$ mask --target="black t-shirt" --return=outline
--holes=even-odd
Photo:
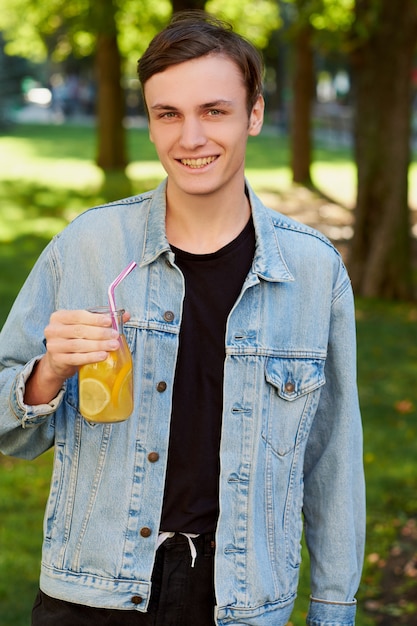
[[[215,531],[218,515],[219,453],[223,399],[223,374],[225,354],[225,333],[227,318],[238,297],[253,260],[255,245],[254,225],[251,219],[245,228],[236,239],[214,253],[201,255],[188,253],[171,246],[178,265],[185,277],[185,300],[179,340],[179,351],[174,386],[167,473],[160,530],[196,533]]]

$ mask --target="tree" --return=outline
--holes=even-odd
[[[312,105],[314,100],[315,80],[315,55],[318,50],[324,55],[344,47],[346,35],[349,30],[352,20],[353,0],[278,0],[281,11],[285,16],[288,24],[287,33],[292,53],[292,72],[291,143],[291,162],[293,182],[309,186],[312,184],[311,177],[312,144],[311,130]]]
[[[122,87],[122,62],[117,37],[117,27],[113,0],[101,0],[99,7],[92,9],[95,15],[95,22],[97,30],[96,49],[95,59],[98,90],[97,107],[98,133],[99,141],[97,159],[97,164],[105,170],[124,169],[127,164],[126,144],[123,123],[125,112]]]
[[[365,296],[392,298],[409,298],[413,296],[411,266],[410,218],[408,202],[408,172],[410,157],[410,130],[412,91],[411,76],[413,59],[417,38],[417,6],[415,0],[356,0],[356,20],[354,28],[354,46],[351,58],[354,72],[356,108],[355,137],[358,189],[355,217],[355,229],[351,249],[349,267],[353,285],[356,293]]]
[[[20,55],[39,60],[47,58],[59,62],[71,55],[82,57],[94,56],[98,91],[97,114],[98,136],[97,162],[105,171],[124,170],[128,159],[126,152],[123,123],[124,115],[124,96],[121,82],[127,56],[134,54],[136,58],[143,52],[149,40],[168,20],[171,10],[170,0],[159,0],[157,4],[143,0],[103,0],[99,3],[92,0],[81,0],[76,3],[69,3],[64,0],[44,0],[41,4],[34,0],[16,0],[12,5],[6,0],[0,0],[0,26],[7,40],[6,53]],[[26,20],[20,19],[23,14]]]
[[[4,50],[4,41],[0,32],[0,129],[6,126],[10,123],[9,114],[9,109],[22,103],[22,84],[24,80],[34,69],[27,59],[23,59],[17,56],[12,58],[5,55]]]
[[[168,20],[173,10],[203,8],[205,0],[171,0],[159,0],[155,3],[150,0],[80,0],[76,3],[63,0],[43,0],[42,4],[35,0],[0,0],[0,28],[7,40],[6,53],[19,54],[28,58],[42,60],[46,58],[62,61],[71,54],[81,56],[94,55],[98,88],[98,141],[97,162],[104,170],[123,170],[127,161],[123,124],[124,106],[121,82],[127,66],[133,68],[133,59],[137,59],[144,50],[152,37]],[[232,20],[240,32],[246,34],[260,46],[265,45],[270,31],[277,26],[277,10],[275,0],[230,0],[225,1],[212,0],[210,10]]]
[[[348,264],[355,292],[366,297],[405,298],[413,297],[410,219],[408,200],[408,173],[410,158],[410,133],[412,90],[411,73],[417,38],[417,0],[309,0],[280,0],[281,4],[292,9],[290,34],[294,56],[293,74],[294,78],[292,152],[293,180],[308,185],[310,177],[310,100],[309,73],[312,67],[311,48],[324,54],[337,48],[343,51],[349,60],[354,75],[355,141],[355,157],[357,168],[357,201],[355,209],[355,226]]]
[[[293,182],[306,185],[311,185],[311,113],[315,83],[314,60],[312,37],[312,28],[310,23],[306,22],[298,28],[293,40],[293,51],[294,55],[293,66],[293,97],[291,135],[291,162]]]
[[[268,43],[271,33],[280,26],[279,9],[276,0],[207,0],[205,4],[205,9],[209,12],[227,21],[232,24],[235,30],[248,39],[261,50],[265,48]]]
[[[205,5],[205,0],[172,0],[172,8],[174,13],[177,12],[186,10],[195,9],[203,10]]]

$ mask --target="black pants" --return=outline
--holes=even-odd
[[[193,540],[197,553],[195,564],[191,569],[191,559],[190,548],[186,537],[178,534],[165,541],[158,549],[152,579],[152,590],[148,612],[144,613],[138,611],[106,609],[89,607],[52,598],[39,591],[32,612],[32,626],[117,626],[214,626],[214,608],[215,604],[214,585],[214,543],[212,534],[201,535]]]

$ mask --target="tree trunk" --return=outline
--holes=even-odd
[[[206,0],[171,0],[172,2],[173,12],[178,12],[178,11],[198,9],[203,10],[205,6]]]
[[[362,296],[406,299],[412,297],[410,217],[408,203],[408,170],[410,157],[411,87],[411,72],[417,32],[417,6],[414,0],[379,0],[379,15],[367,40],[357,48],[352,57],[356,96],[355,143],[357,170],[358,193],[355,214],[355,229],[350,251],[349,269],[355,293]],[[357,20],[363,24],[371,8],[375,6],[374,0],[357,0],[356,5]]]
[[[293,98],[291,126],[291,160],[293,182],[307,185],[311,185],[311,176],[310,172],[311,160],[311,109],[314,90],[314,60],[311,42],[311,27],[307,24],[299,29],[295,35],[293,46],[294,54],[293,89]]]
[[[115,20],[115,8],[112,0],[102,0],[96,9],[95,22],[97,30],[96,69],[98,90],[97,107],[98,143],[97,164],[105,170],[120,170],[125,168],[127,163],[126,151],[125,132],[123,124],[125,112],[124,97],[121,81],[121,57],[117,40],[117,32]]]

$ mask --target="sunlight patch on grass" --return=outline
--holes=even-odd
[[[250,167],[246,169],[246,176],[251,186],[256,190],[265,190],[273,192],[279,192],[288,189],[291,185],[291,174],[290,169],[285,167],[273,169],[254,169]]]
[[[30,160],[34,158],[38,158],[39,155],[36,144],[31,140],[26,138],[11,136],[13,137],[1,137],[1,152],[0,163],[2,168],[9,163],[13,162],[17,163],[21,160]]]
[[[317,188],[333,199],[352,209],[356,200],[356,167],[353,163],[349,161],[333,163],[329,162],[319,161],[312,164],[311,171],[312,178]]]
[[[409,189],[408,188],[409,194],[409,201],[410,205],[413,210],[417,210],[417,162],[412,162],[409,169],[408,181]]]
[[[23,235],[39,235],[45,237],[52,237],[66,226],[67,222],[63,219],[49,217],[19,220],[6,220],[2,217],[0,224],[0,241],[5,243],[13,241]]]
[[[30,215],[30,209],[20,205],[15,202],[10,201],[4,203],[0,210],[0,241],[11,241],[25,234],[38,234],[44,236],[50,236],[54,234],[65,225],[65,220],[55,216],[44,216],[36,214]]]
[[[66,187],[79,190],[96,189],[100,187],[104,179],[102,170],[91,161],[82,161],[75,159],[60,159],[44,158],[40,156],[27,163],[20,158],[16,159],[12,158],[3,159],[0,166],[2,170],[1,177],[4,180],[10,180],[17,181],[23,179],[26,181],[35,181],[53,187]]]
[[[159,161],[134,161],[129,164],[126,169],[126,173],[129,178],[133,180],[148,179],[155,179],[162,180],[166,175],[166,173]]]

